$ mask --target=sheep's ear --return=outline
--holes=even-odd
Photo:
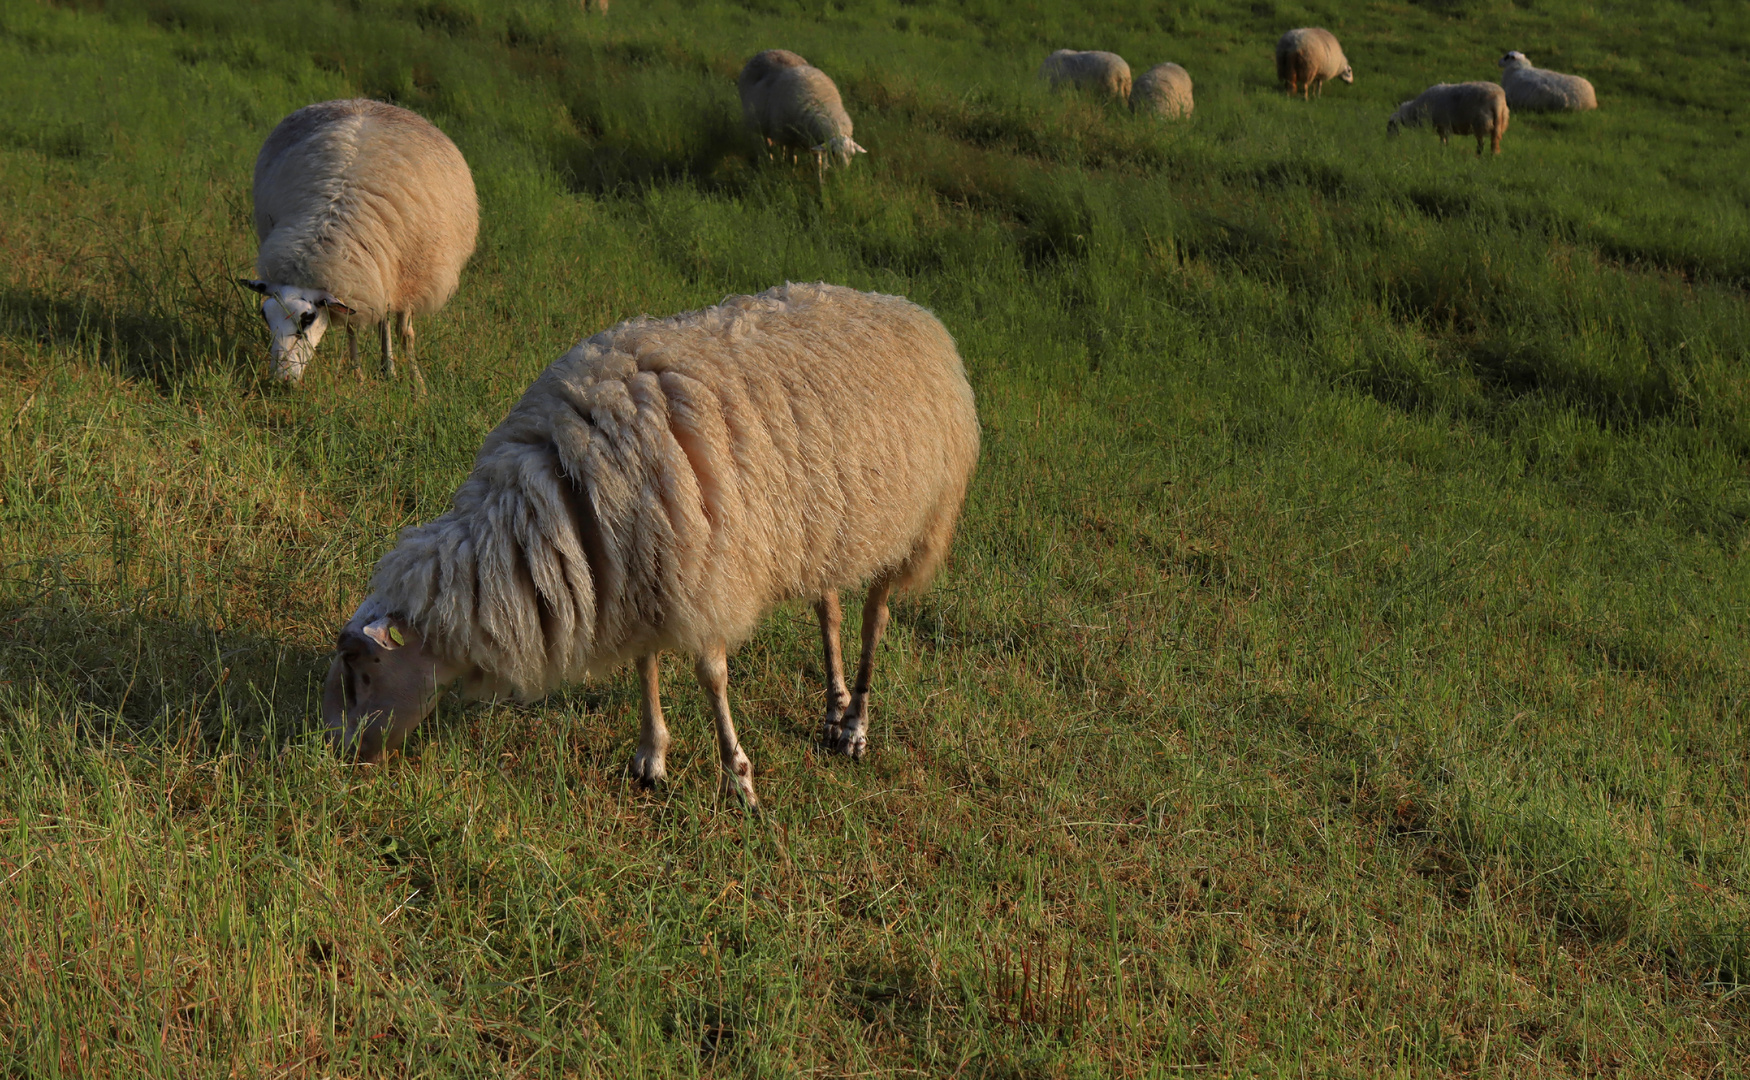
[[[362,629],[363,633],[384,650],[393,650],[399,648],[406,643],[404,635],[393,624],[391,619],[386,616],[365,625]]]
[[[333,313],[348,316],[355,314],[353,309],[334,297],[329,296],[323,298],[319,303]]]
[[[263,295],[267,294],[269,290],[269,284],[264,281],[251,279],[237,278],[237,283],[251,290]]]

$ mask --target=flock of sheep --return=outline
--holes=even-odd
[[[1444,145],[1451,134],[1475,135],[1480,155],[1487,144],[1498,154],[1511,109],[1530,111],[1585,111],[1598,107],[1592,83],[1582,77],[1535,68],[1523,52],[1510,51],[1497,62],[1502,71],[1500,84],[1485,82],[1439,83],[1399,106],[1387,121],[1387,134],[1394,135],[1403,127],[1432,126]],[[1125,59],[1111,52],[1063,50],[1052,53],[1040,68],[1039,77],[1056,86],[1071,86],[1127,103],[1133,111],[1173,117],[1189,116],[1193,108],[1192,80],[1183,67],[1172,63],[1157,64],[1133,82]],[[1277,77],[1289,94],[1300,93],[1305,100],[1322,93],[1324,84],[1333,79],[1353,84],[1354,72],[1336,37],[1322,27],[1290,29],[1279,38],[1275,51]]]
[[[322,704],[330,739],[341,752],[369,760],[397,747],[455,681],[470,695],[531,697],[635,658],[642,674],[641,739],[628,771],[645,784],[663,780],[668,739],[657,686],[661,652],[687,652],[714,709],[725,790],[756,807],[751,765],[735,734],[727,694],[726,656],[776,603],[809,597],[819,618],[827,686],[823,741],[853,758],[866,751],[873,660],[894,591],[923,587],[946,555],[980,448],[974,398],[952,338],[936,317],[904,299],[827,285],[789,285],[665,319],[635,318],[585,340],[547,368],[484,443],[448,514],[406,531],[376,568],[370,594],[339,633]],[[421,116],[382,102],[354,99],[312,104],[285,117],[262,146],[252,177],[258,277],[242,282],[260,295],[277,379],[298,382],[331,322],[345,326],[352,365],[359,367],[355,327],[377,325],[386,372],[393,377],[392,319],[414,381],[421,389],[412,318],[439,310],[454,293],[478,235],[478,204],[469,168],[455,144]],[[813,154],[820,170],[863,153],[833,80],[795,53],[775,48],[750,58],[737,79],[745,126],[771,150]],[[1388,127],[1422,124],[1499,143],[1510,108],[1595,108],[1587,81],[1537,69],[1516,51],[1502,58],[1503,83],[1438,84],[1397,109]],[[1040,77],[1127,101],[1134,110],[1184,117],[1193,109],[1191,77],[1177,63],[1156,64],[1136,80],[1115,53],[1059,50],[1045,60]],[[1319,27],[1286,32],[1275,50],[1279,77],[1289,92],[1311,97],[1329,80],[1354,81],[1338,40]],[[855,683],[847,686],[839,638],[841,589],[868,583]]]

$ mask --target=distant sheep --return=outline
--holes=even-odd
[[[935,316],[904,299],[832,286],[792,284],[664,320],[637,318],[591,337],[549,366],[484,443],[448,514],[404,532],[376,569],[370,594],[340,633],[323,695],[329,736],[340,750],[370,759],[395,746],[432,709],[440,689],[457,678],[470,695],[509,693],[528,699],[637,657],[643,681],[642,734],[629,771],[645,783],[663,779],[668,738],[658,694],[659,652],[689,652],[715,713],[724,787],[755,805],[751,766],[733,727],[727,695],[726,651],[748,637],[771,606],[792,598],[816,598],[828,681],[824,736],[834,748],[856,758],[866,750],[873,659],[893,590],[922,588],[946,555],[980,445],[974,400],[953,341]],[[854,692],[846,687],[838,641],[840,588],[869,582]]]
[[[1060,49],[1049,55],[1040,68],[1038,78],[1048,81],[1053,89],[1068,85],[1122,101],[1129,99],[1132,91],[1132,75],[1128,64],[1122,57],[1110,52]]]
[[[1388,135],[1396,135],[1401,127],[1417,127],[1425,123],[1434,127],[1443,146],[1451,134],[1473,134],[1477,141],[1477,151],[1480,156],[1486,143],[1492,143],[1493,153],[1500,154],[1500,142],[1509,124],[1509,110],[1505,94],[1500,86],[1486,82],[1468,82],[1459,84],[1438,84],[1429,88],[1412,100],[1403,102],[1388,120]]]
[[[1506,95],[1507,104],[1514,110],[1538,112],[1585,111],[1598,108],[1594,86],[1585,78],[1534,67],[1526,55],[1518,51],[1509,51],[1497,63],[1502,70],[1500,81]]]
[[[1314,92],[1321,96],[1324,83],[1333,78],[1350,85],[1354,82],[1353,70],[1335,36],[1324,28],[1292,28],[1278,39],[1275,52],[1277,76],[1290,95],[1300,91],[1306,101]]]
[[[768,146],[814,153],[820,171],[832,164],[847,165],[855,155],[867,151],[853,140],[853,124],[844,107],[837,87],[825,73],[807,63],[802,57],[786,50],[776,49],[759,53],[745,64],[737,82],[745,126]]]
[[[580,0],[582,10],[587,13],[592,11],[598,14],[605,15],[609,12],[609,0]]]
[[[1168,62],[1150,68],[1135,80],[1130,97],[1132,112],[1149,112],[1170,117],[1188,117],[1193,111],[1192,80],[1184,68],[1177,64]]]
[[[408,110],[362,98],[311,104],[285,117],[268,137],[257,158],[253,178],[253,222],[260,241],[255,279],[242,282],[265,297],[261,310],[273,336],[274,375],[283,381],[299,381],[332,318],[340,318],[347,327],[349,356],[360,372],[354,325],[378,324],[386,373],[394,374],[389,318],[395,317],[416,385],[424,387],[414,354],[413,315],[437,312],[457,290],[460,271],[476,247],[479,206],[468,166],[456,146],[430,122]]]

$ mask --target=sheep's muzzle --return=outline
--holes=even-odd
[[[336,637],[336,652],[324,684],[323,711],[329,743],[345,759],[371,762],[400,747],[409,731],[433,710],[449,669],[431,654],[421,636],[397,617],[376,614],[368,600]]]

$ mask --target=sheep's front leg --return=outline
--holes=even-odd
[[[349,359],[356,375],[362,381],[366,377],[359,354],[355,327],[349,322],[346,326]]]
[[[378,325],[381,355],[386,378],[393,379],[395,375],[395,366],[393,352],[392,337],[389,314],[385,313],[383,320]]]
[[[732,719],[727,695],[728,677],[725,645],[720,642],[698,656],[694,668],[702,688],[712,700],[722,769],[721,787],[725,794],[737,794],[749,809],[758,810],[758,802],[753,785],[751,761],[740,746]]]
[[[836,590],[822,594],[814,605],[821,633],[826,679],[826,706],[822,730],[822,740],[829,743],[837,738],[837,728],[851,701],[851,696],[845,681],[840,636],[842,613],[838,594]]]
[[[426,387],[421,370],[417,363],[415,348],[415,336],[411,312],[401,311],[398,317],[398,329],[403,349],[411,372],[415,390],[417,395],[424,396]]]
[[[872,583],[864,606],[862,630],[862,648],[855,687],[849,707],[835,730],[829,731],[827,741],[834,749],[855,759],[861,759],[866,752],[868,727],[868,698],[871,686],[875,651],[889,620],[888,600],[892,589],[891,579],[883,577]]]
[[[670,737],[665,724],[660,699],[660,653],[653,652],[639,659],[638,664],[642,680],[641,724],[639,745],[628,767],[628,775],[646,787],[652,787],[664,781],[666,776],[665,759]]]

